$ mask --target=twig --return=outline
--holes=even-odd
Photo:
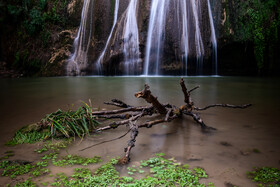
[[[201,128],[204,129],[217,130],[214,128],[206,125],[200,117],[199,115],[191,112],[188,112],[184,111],[183,113],[186,115],[192,116],[195,121],[199,124],[200,124]]]
[[[133,106],[128,105],[122,101],[117,99],[112,99],[111,101],[113,102],[104,102],[104,104],[117,106],[123,108],[130,108]]]
[[[120,139],[124,137],[129,133],[131,129],[129,129],[126,133],[116,138],[109,140],[104,141],[93,145],[87,147],[80,150],[78,151],[84,151],[85,150],[93,147],[99,145],[113,141]]]
[[[128,119],[133,115],[129,114],[123,114],[119,115],[98,115],[98,118],[115,119],[117,118],[118,119]]]
[[[194,110],[200,111],[210,109],[208,108],[217,107],[222,107],[233,108],[237,108],[244,109],[248,107],[252,106],[252,104],[239,105],[223,104],[211,104],[213,105],[209,105],[207,106],[202,108],[196,107],[194,107]]]
[[[199,86],[197,86],[193,88],[189,91],[188,90],[188,94],[189,94],[193,91],[201,87]]]
[[[92,112],[92,115],[104,115],[115,114],[127,112],[132,111],[142,111],[144,109],[152,109],[152,107],[150,106],[144,106],[140,107],[133,107],[120,109],[107,111],[98,111]]]
[[[103,127],[100,128],[95,130],[96,132],[112,129],[112,128],[114,129],[121,125],[129,124],[130,121],[134,121],[143,116],[144,115],[146,115],[142,112],[140,113],[136,114],[138,115],[133,116],[130,118],[126,120],[115,122],[112,123],[107,126]]]

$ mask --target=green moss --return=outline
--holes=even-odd
[[[61,160],[53,161],[53,163],[55,166],[59,166],[76,165],[83,165],[85,166],[89,164],[97,163],[102,161],[100,157],[96,156],[95,156],[91,158],[82,157],[77,155],[66,155],[66,156],[60,159]]]
[[[98,169],[93,173],[87,168],[76,168],[74,174],[69,177],[63,174],[59,175],[52,184],[54,186],[62,185],[63,186],[90,186],[88,185],[97,186],[159,186],[207,186],[199,183],[199,179],[208,177],[204,170],[201,168],[194,168],[192,172],[192,170],[188,169],[188,165],[182,166],[173,159],[169,160],[159,156],[157,156],[141,162],[141,167],[132,166],[127,168],[128,172],[135,172],[140,170],[140,167],[150,168],[150,171],[145,174],[146,176],[140,179],[136,179],[130,176],[124,176],[120,177],[117,171],[114,166],[117,160],[111,160],[111,162],[104,164]],[[214,186],[213,183],[209,183],[209,186]]]
[[[29,178],[30,179],[25,180],[22,182],[20,182],[16,183],[14,187],[36,187],[37,186],[36,183]]]
[[[60,186],[109,186],[107,185],[114,186],[207,186],[198,181],[202,178],[207,178],[208,176],[202,168],[194,168],[191,170],[188,165],[182,165],[174,159],[169,159],[163,158],[163,154],[158,154],[157,156],[141,162],[141,165],[138,167],[134,165],[127,168],[128,173],[133,172],[132,176],[124,176],[120,176],[119,172],[114,168],[118,161],[117,159],[112,159],[108,162],[100,166],[96,171],[92,171],[88,168],[75,168],[74,173],[68,176],[64,173],[57,173],[53,182],[40,183],[43,185]],[[96,163],[101,161],[100,157],[87,158],[78,156],[68,155],[60,159],[57,159],[58,153],[45,154],[42,160],[34,164],[26,164],[12,163],[9,161],[3,161],[0,163],[0,167],[3,171],[2,176],[8,176],[12,178],[25,174],[26,174],[32,177],[19,184],[18,182],[18,186],[37,186],[31,179],[45,174],[50,173],[48,166],[49,162],[57,166],[61,166],[79,164],[86,165],[92,163]],[[133,176],[135,172],[143,173],[144,177],[136,179]],[[209,183],[208,186],[214,186],[213,183]],[[51,173],[48,177],[53,177]]]
[[[94,34],[95,38],[100,38],[100,37],[102,33],[102,21],[101,23],[100,19],[96,19],[98,20],[95,20],[94,27]]]
[[[48,166],[48,162],[44,161],[40,161],[34,164],[28,164],[17,162],[6,161],[2,161],[0,165],[0,168],[3,169],[2,176],[8,176],[11,178],[16,178],[16,177],[21,175],[28,174],[32,175],[35,177],[37,177],[44,174],[49,173],[49,169],[45,168]]]
[[[259,149],[255,148],[252,150],[254,153],[261,153],[261,151]]]
[[[115,1],[117,0],[111,0],[111,16],[113,17],[114,16],[115,6]]]
[[[32,170],[33,166],[30,164],[23,164],[23,165],[15,163],[11,163],[8,161],[2,161],[1,164],[0,168],[3,169],[4,169],[2,175],[3,176],[9,176],[11,178],[15,178],[17,176],[22,175],[28,173]]]
[[[279,37],[280,20],[279,22],[280,1],[278,0],[263,1],[255,0],[244,1],[240,0],[230,1],[227,0],[224,4],[224,9],[226,12],[226,20],[224,25],[225,31],[225,36],[235,41],[244,42],[253,42],[254,46],[254,52],[260,74],[265,68],[269,67],[269,63],[273,63],[273,59],[271,62],[269,61],[277,52],[277,44],[279,41],[278,35]]]
[[[9,158],[13,156],[14,156],[14,152],[12,151],[7,151],[6,150],[5,155],[6,156],[0,157],[0,160],[8,159]]]
[[[50,150],[54,151],[58,151],[62,149],[67,148],[67,147],[74,139],[72,136],[71,138],[65,139],[54,141],[46,141],[41,148],[35,149],[34,152],[36,152],[40,154],[44,152],[46,152]]]
[[[254,171],[248,172],[247,173],[248,177],[252,179],[252,181],[257,182],[259,186],[271,186],[269,187],[276,186],[274,187],[279,186],[280,178],[280,170],[276,168],[268,167],[264,167],[260,168],[256,168]]]

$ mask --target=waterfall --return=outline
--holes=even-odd
[[[187,76],[188,59],[190,55],[196,59],[196,74],[203,74],[203,65],[205,53],[204,39],[208,39],[202,37],[202,29],[201,31],[203,17],[202,12],[201,0],[181,0],[173,1],[174,12],[177,13],[174,19],[169,19],[169,20],[177,23],[177,27],[172,27],[173,31],[168,30],[166,24],[170,24],[166,20],[170,12],[168,11],[170,4],[170,0],[152,0],[147,38],[146,45],[144,68],[144,75],[156,75],[160,74],[160,64],[163,60],[162,58],[166,32],[174,32],[175,29],[178,29],[177,34],[179,38],[180,43],[180,47],[181,53],[177,56],[179,56],[183,64],[183,71]],[[208,4],[207,4],[210,22],[211,32],[211,40],[213,48],[213,56],[215,63],[215,74],[217,74],[217,45],[213,20],[210,4],[208,0]],[[176,53],[174,58],[177,58]]]
[[[197,66],[197,74],[202,74],[203,65],[203,61],[204,49],[201,35],[199,23],[199,15],[201,14],[200,7],[200,0],[191,0],[192,9],[193,17],[194,15],[195,31],[195,43]]]
[[[209,0],[207,0],[208,6],[208,10],[210,22],[211,30],[211,39],[212,45],[213,55],[214,69],[213,67],[214,71],[214,75],[218,75],[218,69],[217,65],[218,67],[217,60],[217,44],[215,30],[214,26],[212,13],[211,6]]]
[[[138,69],[139,63],[139,57],[140,53],[139,48],[139,38],[138,34],[137,15],[137,8],[138,0],[130,0],[130,2],[128,6],[124,23],[124,28],[123,33],[124,43],[123,47],[124,57],[124,73],[127,75],[135,75]]]
[[[180,0],[178,4],[177,11],[178,13],[179,8],[181,8],[182,24],[181,44],[181,48],[183,56],[184,57],[182,61],[185,61],[185,74],[187,74],[187,63],[189,44],[188,35],[188,29],[187,12],[187,8],[186,1],[184,0]],[[180,29],[180,22],[178,21],[179,31]]]
[[[115,5],[114,16],[113,25],[109,36],[106,43],[105,47],[101,53],[101,54],[98,58],[97,62],[96,63],[96,68],[98,71],[99,76],[101,73],[102,75],[102,65],[104,58],[105,53],[108,47],[108,45],[111,39],[113,31],[117,22],[118,17],[119,1],[120,0],[115,0]]]
[[[114,18],[112,27],[103,50],[99,55],[95,64],[98,74],[103,74],[103,70],[104,60],[110,58],[105,56],[111,50],[110,45],[114,46],[115,64],[108,64],[117,74],[121,73],[127,75],[135,75],[141,72],[145,75],[157,75],[167,73],[171,73],[183,72],[186,76],[188,70],[191,74],[196,71],[197,74],[203,74],[203,67],[204,57],[209,51],[206,47],[208,43],[212,43],[213,74],[217,74],[217,43],[212,13],[211,9],[210,0],[205,1],[199,0],[151,0],[151,5],[149,17],[148,30],[145,49],[144,64],[140,58],[139,39],[139,33],[137,19],[138,13],[138,6],[144,6],[137,0],[129,0],[126,10],[122,14],[121,18],[118,19],[118,12],[123,10],[120,0],[115,0]],[[93,14],[94,0],[84,0],[80,25],[77,35],[74,41],[74,51],[68,62],[67,69],[68,75],[83,75],[89,66],[88,55],[95,58],[94,54],[88,54],[92,50],[91,46],[93,31]],[[211,30],[211,35],[207,37],[208,32],[203,32],[204,30],[208,31]],[[146,35],[142,28],[141,34]],[[209,15],[204,16],[207,10]],[[143,17],[142,21],[147,19]]]
[[[165,24],[166,20],[167,9],[169,4],[169,0],[153,0],[150,12],[150,16],[146,46],[146,53],[144,65],[144,75],[146,75],[153,74],[158,75],[159,71],[159,64],[163,45],[164,39]]]
[[[71,74],[77,75],[81,75],[81,71],[85,70],[88,64],[88,60],[87,56],[88,54],[88,50],[90,45],[92,33],[92,25],[93,19],[92,21],[93,10],[93,6],[94,0],[84,0],[81,18],[80,26],[76,37],[74,41],[74,53],[73,53],[68,61],[67,70],[68,75],[73,75]]]

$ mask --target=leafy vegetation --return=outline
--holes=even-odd
[[[68,138],[68,141],[62,141],[57,143],[56,145],[52,143],[43,145],[45,146],[38,151],[38,153],[46,151],[49,149],[58,149],[66,147],[73,139],[69,138],[75,136],[82,138],[92,132],[99,123],[95,120],[92,114],[92,109],[88,104],[84,103],[84,105],[80,107],[76,110],[69,109],[68,111],[57,110],[56,112],[46,115],[38,124],[33,124],[24,127],[16,132],[12,140],[6,143],[6,145],[11,145],[11,146],[19,144],[28,143],[34,143],[40,141],[45,140],[51,137],[54,138],[60,137],[64,137]]]
[[[35,149],[34,152],[36,152],[40,154],[47,151],[51,150],[56,151],[60,151],[58,150],[66,148],[71,142],[72,142],[74,138],[66,138],[68,139],[64,139],[56,141],[46,141],[41,148]]]
[[[37,186],[36,183],[29,178],[30,179],[25,180],[22,182],[21,182],[15,183],[17,184],[13,187],[36,187]]]
[[[3,169],[2,176],[9,176],[10,178],[14,178],[20,175],[23,175],[29,173],[29,174],[34,176],[35,177],[48,173],[49,173],[49,169],[45,168],[48,166],[48,163],[44,161],[42,163],[41,161],[36,163],[37,164],[25,163],[16,162],[6,161],[2,161],[0,167],[0,169]]]
[[[8,159],[10,157],[14,156],[14,152],[12,151],[7,151],[6,150],[5,155],[6,156],[0,157],[0,160]]]
[[[11,146],[17,145],[18,144],[31,143],[31,144],[36,142],[41,141],[49,137],[50,136],[50,132],[43,132],[33,131],[24,133],[19,130],[15,133],[15,134],[12,140],[6,143],[6,145]]]
[[[280,186],[280,170],[276,168],[268,167],[263,167],[261,168],[257,168],[253,171],[249,172],[247,172],[248,177],[252,179],[253,181],[258,183],[258,186],[265,187],[263,186],[275,187]]]
[[[61,186],[140,186],[205,186],[207,185],[199,183],[200,178],[207,178],[208,176],[202,168],[194,168],[190,170],[188,165],[182,165],[173,159],[167,159],[163,158],[164,154],[157,154],[157,156],[141,162],[139,167],[134,166],[126,168],[129,176],[120,176],[119,172],[115,169],[115,165],[118,163],[118,159],[112,159],[108,162],[100,166],[96,171],[92,171],[88,168],[75,168],[74,173],[68,176],[64,173],[57,173],[54,182],[47,182],[41,183],[42,185]],[[35,182],[31,180],[45,174],[50,173],[49,168],[48,170],[49,161],[56,166],[61,166],[79,164],[85,165],[93,163],[97,163],[101,161],[100,157],[86,158],[78,156],[68,155],[58,160],[58,153],[51,153],[43,156],[41,161],[34,164],[28,163],[13,163],[10,161],[1,161],[0,167],[3,171],[1,176],[8,176],[11,178],[15,178],[18,176],[26,174],[31,177],[24,181],[16,184],[16,186],[37,186]],[[141,174],[142,178],[135,179],[134,174]],[[210,183],[206,186],[215,186],[211,183]],[[48,176],[52,177],[53,175]]]
[[[76,165],[81,165],[86,166],[86,165],[95,163],[102,162],[101,158],[97,156],[95,156],[91,158],[82,157],[77,155],[66,155],[66,156],[59,160],[58,161],[54,161],[53,163],[55,166],[59,166]]]
[[[32,0],[11,0],[7,5],[7,9],[8,13],[12,18],[15,22],[21,23],[20,27],[26,30],[28,35],[35,35],[46,27],[47,24],[51,23],[58,24],[62,26],[64,26],[66,21],[65,17],[66,16],[62,14],[66,7],[67,0],[57,0],[53,1],[41,0],[36,1]]]
[[[254,44],[254,52],[258,63],[258,67],[260,71],[264,68],[265,54],[265,49],[272,53],[271,48],[278,40],[278,30],[280,26],[279,14],[277,18],[277,12],[280,13],[280,5],[279,1],[275,0],[265,1],[260,1],[254,0],[252,4],[251,8],[248,9],[247,14],[252,22],[248,26],[249,32],[251,33]]]
[[[90,106],[88,104],[84,103],[84,105],[80,107],[75,111],[70,110],[66,111],[59,110],[44,117],[40,122],[43,127],[46,127],[50,129],[51,136],[53,137],[57,136],[62,135],[68,138],[71,136],[75,136],[76,135],[82,138],[86,135],[90,133],[99,124],[94,118],[92,114],[92,110]]]
[[[59,32],[73,27],[71,21],[66,22],[69,16],[67,11],[67,7],[69,0],[9,0],[9,1],[0,1],[0,25],[2,45],[6,45],[4,46],[11,49],[3,51],[2,49],[1,53],[3,52],[5,59],[8,59],[8,67],[19,70],[26,75],[38,75],[40,71],[44,68],[45,64],[50,58],[50,54],[45,54],[47,49],[51,46],[53,46],[51,35],[59,33]]]
[[[193,171],[189,169],[187,164],[182,166],[173,159],[169,160],[162,157],[160,155],[141,162],[141,167],[140,165],[138,169],[135,165],[131,168],[128,168],[128,174],[133,176],[134,172],[144,171],[146,176],[140,179],[136,179],[130,176],[124,176],[120,177],[114,166],[117,163],[115,159],[113,159],[109,162],[103,165],[93,173],[87,168],[76,168],[74,174],[68,177],[64,174],[59,174],[52,185],[57,186],[63,185],[64,186],[90,186],[88,185],[97,186],[159,186],[205,186],[205,184],[200,184],[199,179],[208,177],[204,170],[200,168],[194,168]],[[146,172],[142,169],[148,170],[146,169],[150,168],[150,171]],[[213,186],[213,184],[209,182],[209,186]],[[130,171],[133,174],[129,174]]]
[[[279,42],[280,14],[280,0],[271,0],[267,1],[259,0],[250,0],[248,1],[238,0],[233,1],[227,1],[227,5],[226,10],[227,14],[225,26],[226,26],[228,32],[227,34],[232,36],[235,40],[245,42],[253,42],[254,47],[254,51],[255,57],[257,61],[257,65],[260,73],[269,69],[273,68],[276,58],[276,54],[278,54],[277,45]]]

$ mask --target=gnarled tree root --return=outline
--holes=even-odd
[[[188,91],[183,79],[181,77],[180,83],[184,96],[184,100],[185,104],[179,107],[174,106],[169,104],[163,104],[158,101],[157,97],[153,96],[149,86],[146,83],[143,90],[135,93],[135,97],[145,99],[147,103],[151,103],[151,106],[143,106],[137,107],[129,105],[120,100],[114,99],[110,102],[105,102],[105,104],[112,105],[116,106],[121,108],[121,109],[105,111],[96,111],[92,113],[96,118],[115,119],[120,119],[120,121],[116,121],[111,123],[107,126],[96,129],[95,132],[118,128],[121,125],[126,125],[130,128],[127,133],[117,138],[87,147],[81,150],[82,151],[97,145],[115,140],[123,137],[130,132],[130,139],[128,142],[128,146],[124,149],[125,153],[124,157],[119,160],[119,164],[127,164],[130,160],[130,154],[133,147],[135,147],[136,138],[139,132],[139,128],[145,127],[150,128],[155,125],[166,122],[169,122],[177,118],[181,118],[182,114],[193,117],[194,121],[198,123],[203,131],[216,130],[215,128],[206,125],[201,118],[198,113],[194,113],[194,111],[201,111],[206,110],[213,107],[218,107],[237,108],[244,109],[252,105],[251,104],[241,105],[219,104],[214,104],[206,106],[202,108],[196,107],[193,102],[191,98],[191,92],[199,88],[199,86],[194,87]],[[151,116],[153,115],[157,115],[158,119],[141,123],[137,123],[139,119],[145,116]]]

